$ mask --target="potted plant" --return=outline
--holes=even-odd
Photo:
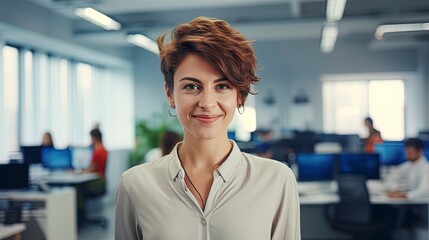
[[[144,162],[144,158],[146,154],[150,149],[158,147],[159,140],[162,133],[168,130],[171,130],[179,133],[183,132],[181,126],[176,118],[172,118],[165,112],[161,113],[155,113],[149,118],[136,121],[135,132],[135,147],[130,156],[130,167],[140,164]]]

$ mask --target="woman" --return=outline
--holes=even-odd
[[[300,239],[299,201],[295,178],[289,168],[278,162],[240,152],[235,142],[228,140],[227,129],[237,108],[243,108],[247,96],[251,91],[250,85],[258,82],[259,78],[255,76],[256,60],[249,42],[239,33],[228,25],[225,21],[200,17],[174,28],[169,44],[164,43],[165,35],[158,38],[161,61],[161,68],[165,79],[165,91],[170,105],[169,114],[177,117],[184,128],[184,140],[177,144],[171,153],[153,162],[137,166],[124,173],[118,186],[116,216],[116,239],[138,239],[177,240],[210,239],[229,240]]]
[[[54,148],[54,145],[52,136],[50,132],[46,132],[43,134],[41,146],[44,147],[50,147]]]
[[[161,134],[159,141],[159,147],[149,150],[145,155],[145,162],[151,162],[160,158],[170,153],[178,142],[181,141],[181,136],[177,133],[173,131],[167,130]]]
[[[373,120],[369,117],[366,117],[364,121],[364,125],[367,127],[368,131],[368,137],[365,141],[364,151],[368,153],[373,153],[375,149],[375,144],[382,143],[383,141],[380,131],[374,128]]]

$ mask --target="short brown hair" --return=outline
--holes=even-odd
[[[243,105],[249,93],[254,94],[251,89],[250,85],[258,83],[260,78],[255,75],[255,71],[257,66],[256,59],[250,41],[246,40],[243,35],[231,27],[227,22],[222,20],[204,17],[198,17],[191,21],[177,26],[171,33],[171,38],[170,43],[164,44],[166,34],[161,35],[157,40],[158,46],[160,51],[161,65],[161,70],[164,75],[164,79],[171,92],[174,86],[174,74],[178,67],[186,56],[190,53],[196,54],[204,58],[216,67],[219,71],[223,73],[228,80],[238,91],[240,99],[240,104]]]

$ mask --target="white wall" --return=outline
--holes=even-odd
[[[424,89],[426,98],[425,101],[423,110],[426,112],[425,127],[426,130],[429,130],[429,47],[426,47],[423,51],[423,56],[422,65],[421,63],[422,68],[421,71],[423,72],[423,76],[425,80],[425,87]]]
[[[134,59],[135,91],[134,89],[135,101],[135,115],[136,119],[141,119],[150,117],[153,113],[157,113],[162,111],[166,111],[168,106],[164,90],[164,79],[160,69],[160,61],[158,56],[148,51],[141,49],[136,49]]]
[[[308,126],[312,129],[321,131],[323,127],[322,117],[322,101],[321,76],[327,74],[357,74],[386,73],[399,75],[405,72],[408,77],[406,81],[406,112],[406,134],[414,134],[424,126],[421,109],[425,107],[424,101],[423,82],[418,72],[419,55],[417,50],[370,51],[366,45],[359,42],[338,42],[332,54],[324,54],[320,53],[318,40],[302,40],[301,41],[273,42],[255,42],[255,50],[257,55],[262,81],[256,88],[260,93],[257,97],[257,102],[258,125],[270,125],[267,121],[267,116],[273,112],[277,112],[281,120],[281,126],[286,128],[290,127],[292,108],[292,99],[301,88],[310,96],[310,107],[313,111],[313,119]],[[277,111],[273,111],[263,104],[262,100],[268,89],[272,89],[277,100]]]
[[[397,76],[402,76],[405,82],[406,93],[406,136],[413,136],[421,129],[428,126],[423,109],[428,108],[424,101],[429,98],[427,93],[422,90],[428,87],[419,71],[419,65],[421,61],[418,50],[369,50],[367,45],[358,41],[339,42],[335,47],[334,52],[330,54],[322,54],[319,49],[319,43],[315,40],[289,41],[255,42],[254,47],[260,69],[257,74],[263,78],[256,87],[256,91],[259,92],[256,96],[257,121],[258,127],[273,126],[279,128],[289,128],[292,120],[292,99],[300,89],[304,89],[310,97],[313,120],[309,123],[309,127],[314,130],[321,131],[323,127],[322,91],[320,77],[326,74],[360,74],[364,75],[384,73]],[[135,71],[136,81],[135,85],[136,113],[137,118],[147,117],[153,112],[160,111],[166,103],[163,87],[163,77],[160,71],[159,60],[156,55],[141,50],[135,53]],[[266,106],[263,102],[263,98],[268,95],[270,90],[276,98],[276,106]],[[422,71],[428,71],[429,65],[427,60],[425,66]]]

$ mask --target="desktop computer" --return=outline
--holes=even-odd
[[[42,147],[40,146],[21,146],[20,148],[21,150],[24,162],[24,163],[29,164],[40,164],[41,162],[41,155]]]
[[[367,177],[367,179],[380,179],[380,159],[379,154],[355,153],[342,153],[338,155],[338,163],[339,173],[345,173],[363,175]]]
[[[90,166],[92,158],[93,152],[93,148],[89,147],[71,147],[70,150],[71,152],[72,166],[76,171],[80,171],[81,170],[86,169]]]
[[[298,181],[328,181],[333,180],[334,176],[334,170],[335,154],[324,154],[302,153],[298,153],[296,157],[296,161],[298,170]]]
[[[424,146],[423,153],[427,160],[429,161],[429,141],[424,141]]]
[[[41,161],[44,168],[52,171],[57,170],[64,170],[71,169],[72,167],[71,153],[70,149],[64,149],[46,148],[42,148],[41,155]]]
[[[0,189],[25,189],[29,187],[29,168],[28,164],[0,164]]]
[[[389,166],[398,165],[406,161],[405,152],[405,143],[403,142],[383,142],[385,143],[376,144],[375,147],[375,152],[379,154],[380,156],[380,164]]]

